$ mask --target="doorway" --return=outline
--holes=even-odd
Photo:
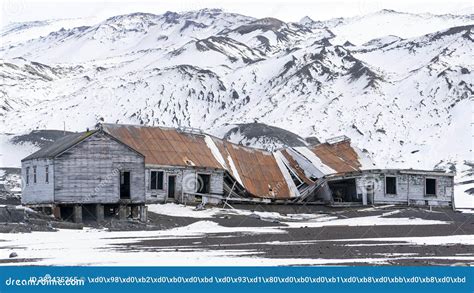
[[[334,202],[362,202],[362,195],[357,193],[357,191],[355,179],[345,179],[341,180],[329,181],[328,186],[332,192]]]
[[[168,198],[174,199],[175,197],[175,192],[176,180],[176,176],[172,175],[174,176],[168,176]]]
[[[130,199],[130,172],[128,171],[121,171],[120,174],[120,199]]]

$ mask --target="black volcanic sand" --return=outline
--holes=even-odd
[[[285,232],[272,234],[226,233],[207,234],[203,237],[193,237],[174,239],[154,239],[144,240],[138,243],[118,245],[117,249],[156,251],[173,249],[177,251],[181,249],[192,250],[238,250],[259,252],[258,257],[272,258],[313,259],[334,259],[341,260],[330,264],[357,265],[473,265],[474,261],[442,258],[451,257],[474,256],[474,245],[418,245],[394,239],[387,241],[363,240],[369,238],[413,237],[459,235],[474,235],[474,219],[472,214],[463,214],[447,208],[428,209],[404,207],[391,207],[360,211],[367,208],[355,207],[338,209],[319,206],[279,206],[275,205],[239,206],[235,208],[272,212],[278,212],[282,214],[309,213],[320,213],[344,219],[386,214],[385,218],[417,218],[450,222],[445,225],[414,225],[372,226],[330,226],[314,228],[305,227],[297,228],[289,228],[286,224],[275,221],[258,219],[258,217],[227,214],[205,219],[172,217],[150,213],[149,219],[153,223],[160,224],[162,229],[184,226],[200,221],[212,221],[226,227],[273,227]],[[362,259],[356,262],[351,259]],[[400,212],[391,214],[394,210]]]
[[[381,215],[385,218],[414,218],[445,221],[450,224],[440,225],[346,226],[306,227],[303,222],[299,228],[291,228],[285,223],[291,220],[266,219],[254,214],[250,216],[238,215],[230,211],[225,211],[211,218],[175,217],[149,212],[147,225],[136,221],[111,221],[104,225],[96,227],[117,231],[154,230],[163,230],[186,226],[201,221],[212,221],[224,227],[269,227],[280,233],[209,233],[202,236],[183,237],[174,239],[166,238],[159,239],[151,237],[136,243],[115,244],[116,251],[143,251],[184,250],[188,251],[199,250],[227,250],[258,253],[258,258],[293,259],[302,259],[302,265],[306,263],[303,259],[319,259],[324,266],[324,260],[331,260],[328,265],[474,265],[474,261],[458,259],[454,257],[474,257],[474,245],[419,245],[394,239],[375,242],[373,238],[417,237],[459,235],[474,235],[474,214],[465,214],[453,211],[449,208],[435,208],[431,211],[425,208],[389,206],[376,208],[362,207],[333,208],[314,205],[299,206],[291,205],[235,205],[235,208],[263,212],[277,212],[282,215],[299,214],[318,214],[345,219]],[[18,233],[41,229],[31,229],[31,218],[25,223],[0,223],[0,232],[15,225]],[[11,258],[11,262],[21,263],[25,260]],[[50,230],[52,221],[48,221]],[[60,227],[64,228],[78,228],[76,227]]]

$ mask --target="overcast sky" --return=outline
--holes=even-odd
[[[125,0],[66,0],[62,1],[54,0],[1,0],[1,24],[4,25],[10,22],[14,22],[60,18],[91,17],[105,18],[115,15],[136,12],[147,12],[159,14],[168,11],[180,12],[205,8],[220,8],[226,11],[257,17],[275,17],[285,21],[296,21],[307,15],[316,20],[320,20],[338,17],[352,16],[370,13],[382,9],[391,9],[404,12],[412,12],[416,13],[427,12],[438,14],[444,14],[448,13],[459,14],[472,13],[472,6],[471,1],[445,0],[339,0],[332,1],[328,0],[298,0],[294,1],[288,0],[223,0],[219,1],[213,0],[140,0],[135,1]]]

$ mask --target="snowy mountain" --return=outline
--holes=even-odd
[[[263,134],[266,127],[247,127],[256,121],[296,133],[292,139],[314,137],[322,141],[337,135],[347,135],[362,149],[368,151],[379,167],[399,167],[457,169],[459,182],[470,182],[472,174],[472,118],[474,54],[474,15],[449,15],[413,14],[384,10],[364,16],[318,21],[306,17],[297,23],[287,23],[274,18],[257,19],[216,9],[204,9],[183,13],[168,12],[160,15],[141,13],[115,16],[96,23],[86,20],[62,21],[59,30],[56,22],[15,24],[1,29],[0,93],[2,130],[9,135],[23,134],[38,129],[62,129],[64,124],[69,131],[83,130],[99,121],[174,126],[191,126],[245,144],[280,146],[284,140]],[[41,34],[33,30],[42,27]]]
[[[396,11],[387,9],[386,9],[366,15],[347,18],[338,18],[325,21],[314,21],[307,17],[303,18],[300,23],[316,28],[327,27],[337,36],[333,41],[337,44],[342,44],[347,41],[357,45],[360,45],[373,39],[383,36],[394,35],[403,38],[410,38],[445,29],[449,27],[461,26],[474,21],[474,14],[464,15],[454,15],[450,14],[440,15],[436,15],[428,13],[416,14]]]

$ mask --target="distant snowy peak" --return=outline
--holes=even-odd
[[[0,53],[9,58],[21,56],[30,59],[48,63],[59,63],[82,62],[132,54],[136,52],[154,49],[173,51],[189,41],[197,39],[203,39],[214,36],[220,31],[227,29],[231,29],[255,20],[254,18],[231,13],[226,13],[221,10],[203,9],[203,10],[181,13],[168,12],[161,15],[157,15],[149,13],[136,13],[114,16],[94,25],[78,26],[71,28],[62,27],[37,38],[24,42],[15,42],[7,46],[0,47]],[[10,29],[5,32],[7,38],[13,33]],[[74,49],[75,55],[71,53]]]
[[[46,36],[52,32],[61,30],[62,29],[69,29],[80,26],[89,26],[98,22],[99,20],[94,17],[88,17],[86,18],[60,19],[27,22],[11,23],[5,26],[0,29],[0,37],[2,40],[2,46],[10,46],[30,40]]]
[[[337,35],[337,43],[341,44],[347,40],[354,44],[360,45],[374,39],[390,35],[406,38],[415,37],[456,26],[466,25],[474,23],[474,15],[452,15],[416,14],[400,12],[385,9],[380,11],[365,15],[348,18],[338,18],[325,21],[318,25],[330,28]]]
[[[306,16],[302,18],[298,23],[302,25],[310,25],[316,22],[311,18],[308,16]]]

